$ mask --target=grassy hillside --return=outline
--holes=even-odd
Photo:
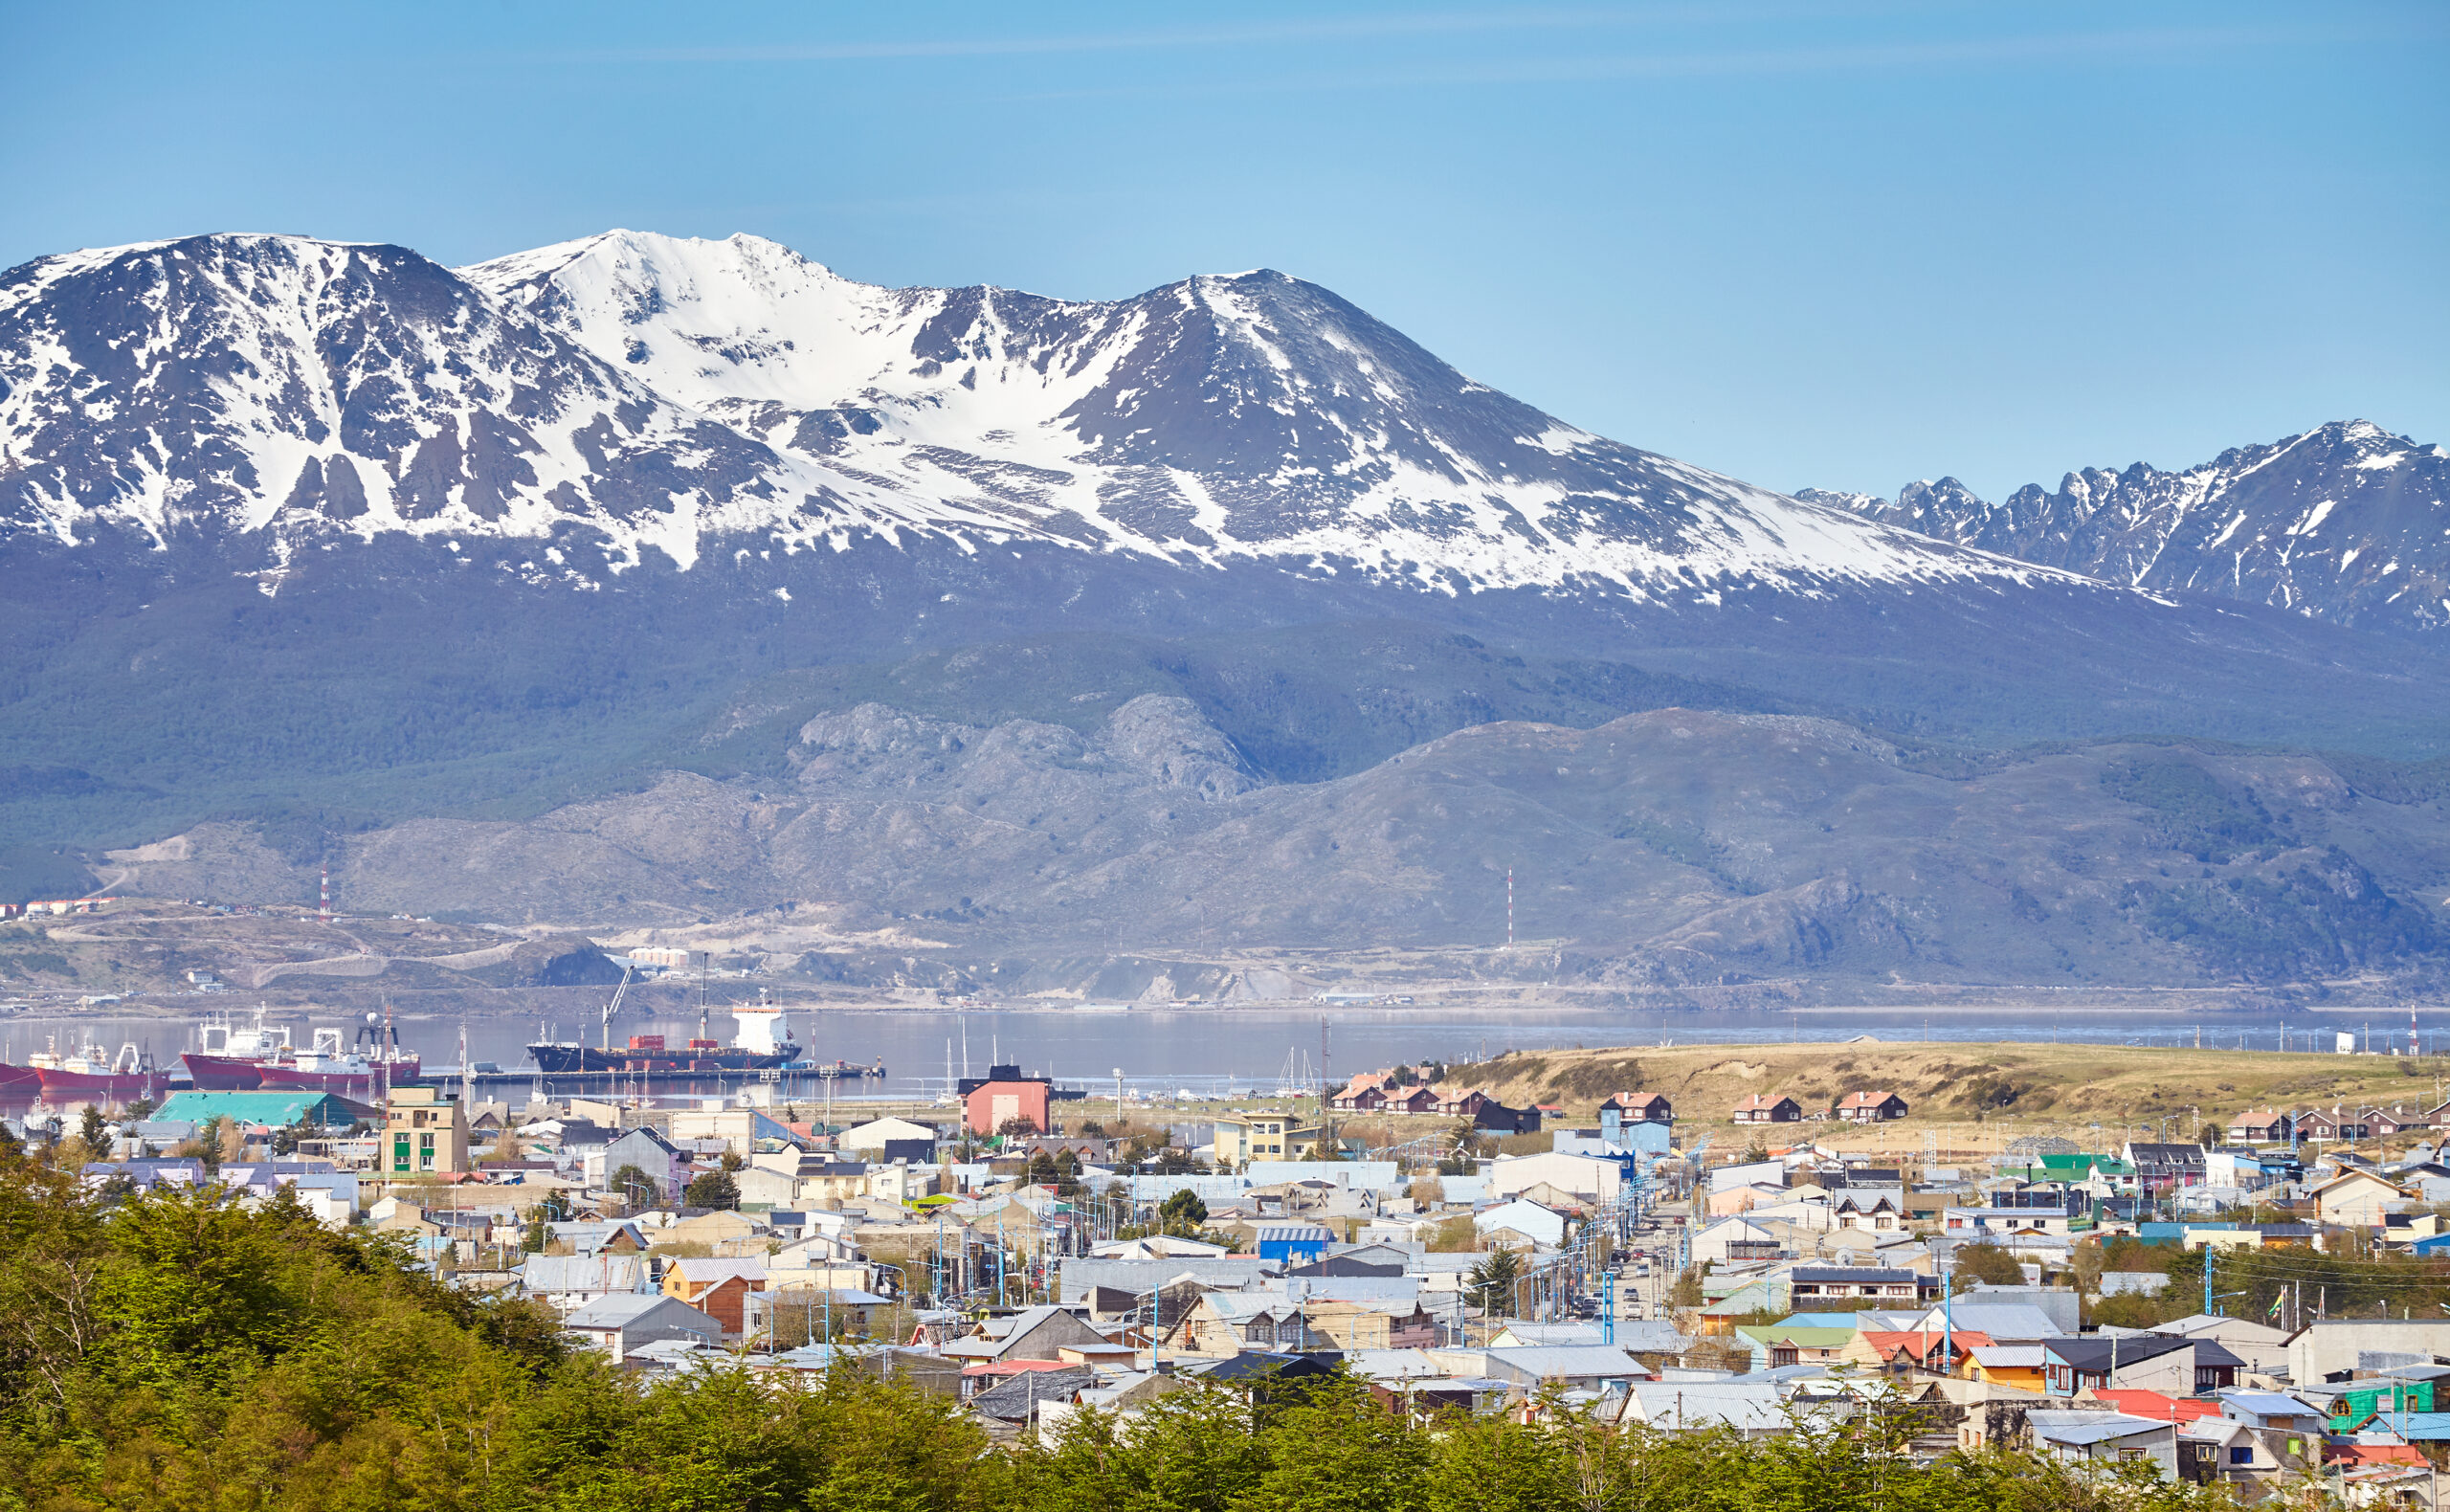
[[[1856,1043],[1550,1052],[1506,1055],[1482,1065],[1454,1068],[1454,1079],[1483,1086],[1507,1102],[1557,1102],[1576,1120],[1594,1120],[1597,1103],[1617,1089],[1663,1093],[1674,1102],[1684,1143],[1710,1132],[1713,1147],[1742,1147],[1757,1133],[1777,1143],[1811,1136],[1856,1148],[1920,1150],[1927,1131],[1941,1131],[1943,1150],[1984,1151],[2027,1135],[2059,1134],[2098,1149],[2167,1125],[2179,1138],[2249,1108],[2276,1104],[2373,1103],[2429,1108],[2440,1102],[2450,1058],[2009,1043]],[[1909,1101],[1913,1114],[1904,1121],[1864,1129],[1824,1122],[1759,1128],[1732,1123],[1731,1106],[1750,1093],[1793,1096],[1811,1114],[1857,1088],[1892,1090]]]

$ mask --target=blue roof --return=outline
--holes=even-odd
[[[2376,1422],[2413,1441],[2436,1441],[2450,1440],[2450,1412],[2410,1412],[2403,1417],[2395,1412],[2386,1414]]]

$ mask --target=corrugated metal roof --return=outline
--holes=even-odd
[[[186,1091],[169,1094],[155,1116],[158,1120],[201,1123],[211,1119],[227,1117],[249,1123],[281,1126],[297,1123],[302,1116],[312,1114],[312,1122],[328,1126],[346,1126],[374,1112],[328,1092]]]
[[[575,1291],[629,1292],[641,1289],[647,1274],[644,1256],[635,1255],[552,1256],[529,1255],[521,1267],[522,1283],[529,1293]]]
[[[2037,1437],[2056,1442],[2083,1444],[2131,1436],[2149,1432],[2172,1430],[2172,1423],[2116,1412],[2085,1413],[2079,1412],[2029,1412],[2027,1422]]]
[[[2246,1390],[2219,1391],[2218,1397],[2225,1405],[2260,1416],[2322,1416],[2314,1407],[2295,1396],[2285,1393]]]
[[[1487,1350],[1485,1356],[1490,1370],[1547,1379],[1648,1376],[1649,1372],[1621,1348],[1593,1345],[1524,1345]]]

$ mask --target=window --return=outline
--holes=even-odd
[[[2231,1446],[2229,1453],[2229,1463],[2236,1465],[2251,1465],[2254,1460],[2254,1451],[2251,1445]]]

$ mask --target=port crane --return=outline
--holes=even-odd
[[[635,962],[624,959],[622,975],[614,993],[602,1011],[599,1049],[609,1053],[609,1033],[611,1020],[617,1012],[635,970]]]

